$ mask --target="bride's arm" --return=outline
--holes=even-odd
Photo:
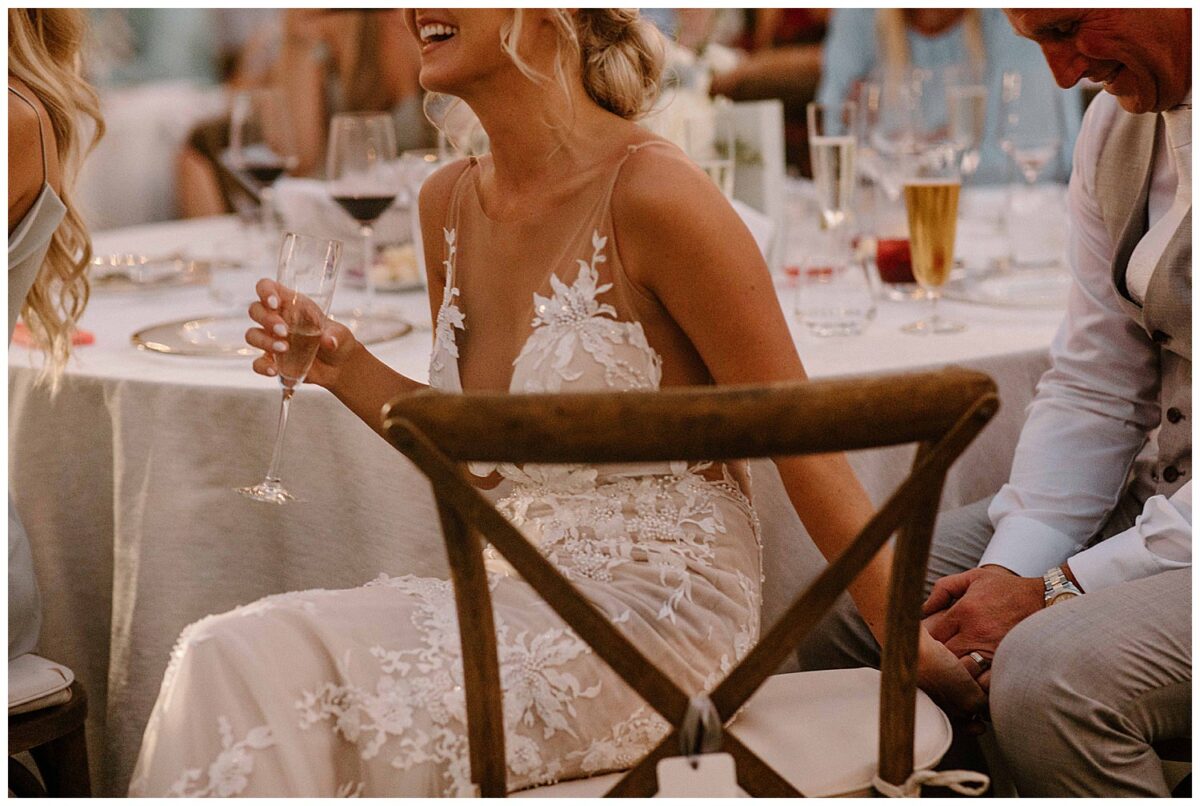
[[[769,272],[751,234],[709,178],[677,152],[659,148],[641,150],[629,158],[613,196],[614,240],[629,277],[660,303],[689,338],[717,384],[738,384],[801,380],[807,377],[777,298]],[[875,511],[843,453],[776,459],[776,463],[791,502],[819,549],[828,559],[841,554]],[[882,642],[887,609],[891,551],[885,547],[850,586],[851,596],[872,633]],[[949,652],[941,653],[923,635],[922,682],[933,688],[948,686],[960,704],[971,703],[978,688]]]
[[[382,425],[381,410],[386,403],[403,392],[423,389],[427,386],[396,372],[377,358],[343,325],[330,321],[323,332],[320,350],[305,381],[328,389],[349,409],[375,431],[380,432]],[[250,316],[259,325],[247,332],[246,339],[249,344],[265,351],[252,365],[259,374],[274,376],[276,372],[274,353],[284,337],[274,328],[284,323],[277,312],[276,283],[265,278],[255,287],[259,298],[250,308]],[[442,225],[445,220],[450,192],[461,168],[450,166],[433,175],[422,189],[420,203],[425,254],[432,257],[442,254]],[[431,258],[429,271],[430,307],[435,320],[441,292],[440,263]]]

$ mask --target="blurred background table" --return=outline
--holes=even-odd
[[[95,343],[79,349],[56,398],[34,384],[37,362],[25,347],[10,348],[9,457],[15,499],[30,535],[45,609],[42,651],[73,668],[90,691],[89,733],[97,794],[123,794],[175,638],[184,625],[266,595],[302,588],[355,586],[382,574],[446,575],[433,498],[420,474],[325,391],[302,387],[296,398],[284,453],[283,478],[304,501],[280,508],[241,499],[231,488],[258,480],[268,461],[278,408],[278,383],[251,373],[248,359],[200,359],[135,350],[129,336],[149,325],[225,311],[202,286],[155,292],[95,292],[81,326],[95,334]],[[998,308],[946,302],[946,312],[968,323],[966,333],[944,337],[911,337],[898,330],[918,313],[915,304],[880,301],[876,319],[864,334],[853,338],[817,339],[789,316],[797,346],[813,378],[898,371],[958,364],[988,372],[999,382],[1002,412],[951,473],[942,503],[947,508],[996,492],[1007,476],[1015,443],[1062,311]],[[802,571],[801,531],[770,465],[756,466],[756,492],[763,521],[768,573],[763,620],[771,622]],[[197,257],[227,253],[240,236],[233,217],[141,226],[97,234],[96,253],[186,254]],[[424,381],[431,340],[428,303],[423,292],[384,295],[382,301],[419,323],[413,333],[374,349],[381,359],[402,373]],[[892,489],[911,461],[911,448],[856,454],[851,461],[877,502]],[[243,270],[246,304],[255,278],[273,272],[265,267]],[[358,292],[343,288],[333,307],[344,309],[359,301]],[[780,297],[790,313],[790,292],[781,278]]]

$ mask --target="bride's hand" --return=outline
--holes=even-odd
[[[971,720],[977,719],[986,713],[986,695],[978,683],[948,648],[930,635],[923,625],[920,630],[918,653],[918,685],[953,717]]]
[[[271,377],[278,377],[275,355],[287,350],[287,327],[280,313],[280,298],[279,287],[275,281],[264,278],[255,285],[258,298],[249,308],[249,316],[258,326],[247,330],[245,340],[250,346],[265,351],[251,365],[256,373]],[[313,364],[306,377],[306,382],[330,388],[336,384],[341,370],[357,346],[357,340],[346,326],[327,318],[322,331],[320,346]]]

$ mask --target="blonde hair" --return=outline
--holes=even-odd
[[[912,66],[907,37],[907,25],[904,14],[904,10],[896,7],[876,10],[877,33],[882,54],[882,64],[890,70]],[[963,27],[964,42],[970,67],[982,74],[986,59],[986,52],[982,30],[982,18],[979,10],[975,8],[965,9],[960,21]]]
[[[570,96],[570,76],[573,65],[578,65],[584,89],[597,105],[626,119],[636,120],[649,112],[658,96],[665,59],[665,47],[662,35],[653,24],[641,18],[637,9],[582,8],[571,11],[564,9],[545,9],[558,34],[558,51],[552,76],[546,76],[527,63],[518,50],[521,34],[526,22],[527,9],[514,9],[513,16],[501,29],[501,47],[521,73],[534,82],[541,83],[552,79]],[[432,111],[439,105],[427,96],[426,110],[430,119],[452,142],[456,140]],[[455,104],[450,104],[440,117],[444,120],[451,118]]]
[[[29,87],[45,107],[55,138],[62,179],[59,195],[66,208],[65,218],[53,234],[44,262],[23,304],[21,315],[31,332],[35,344],[49,356],[38,381],[50,380],[51,388],[56,391],[71,350],[71,331],[86,307],[90,291],[86,271],[92,257],[91,240],[84,223],[71,198],[71,190],[84,157],[101,137],[104,129],[97,96],[80,75],[80,54],[86,30],[84,12],[77,9],[9,9],[8,14],[8,72]],[[94,133],[85,148],[80,131],[81,115],[94,121]]]

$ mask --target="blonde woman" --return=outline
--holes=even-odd
[[[8,130],[9,134],[8,233],[8,336],[11,343],[18,316],[24,320],[35,344],[46,352],[47,360],[41,379],[56,388],[71,349],[71,332],[88,301],[88,285],[84,271],[91,258],[90,238],[71,201],[70,190],[88,144],[79,127],[89,117],[94,125],[91,143],[98,139],[103,128],[95,95],[79,75],[78,61],[85,23],[82,11],[65,9],[9,9],[8,14]],[[9,658],[34,650],[40,625],[40,610],[28,540],[9,496]]]
[[[426,90],[454,95],[475,112],[490,141],[490,153],[448,165],[426,183],[420,199],[435,331],[429,381],[437,389],[534,392],[647,389],[679,385],[758,382],[805,377],[765,265],[750,235],[714,184],[678,150],[634,124],[654,98],[663,55],[659,34],[632,9],[422,10],[407,10],[407,25],[421,43],[421,81]],[[361,589],[288,593],[198,622],[181,635],[148,726],[130,792],[137,795],[447,795],[472,793],[452,587],[445,580],[383,576]],[[742,465],[679,467],[472,468],[504,511],[591,600],[683,686],[696,692],[714,686],[758,638],[762,570],[757,523]],[[667,726],[497,558],[488,559],[497,626],[510,780],[513,789],[619,769],[650,749]],[[870,515],[870,504],[841,455],[778,461],[799,514],[828,553],[838,553]],[[339,325],[330,324],[309,380],[327,388],[374,429],[388,398],[423,386],[390,370]],[[285,332],[274,281],[261,280],[246,341],[265,351],[253,367],[271,377]],[[950,653],[923,641],[922,682],[967,709],[979,705],[982,693]],[[868,621],[880,628],[886,607],[885,558],[856,583],[853,594]]]

